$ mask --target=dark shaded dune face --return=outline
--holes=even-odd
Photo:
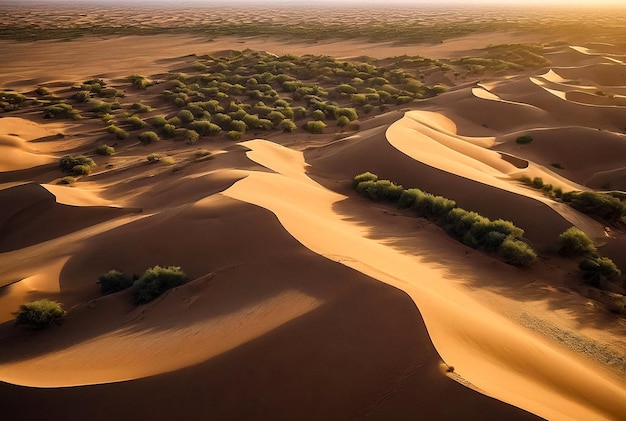
[[[19,249],[53,239],[102,222],[134,212],[134,210],[99,206],[73,206],[57,203],[54,195],[40,185],[32,183],[14,187],[0,191],[0,200],[3,204],[0,214],[0,251],[4,252]]]
[[[503,142],[494,147],[495,150],[507,152],[542,165],[575,182],[595,188],[601,188],[598,182],[588,183],[599,173],[619,168],[626,167],[626,136],[607,131],[581,127],[564,127],[560,128],[528,130],[523,133],[533,138],[531,143],[521,145],[515,142],[520,133],[512,133],[497,139]],[[607,176],[603,181],[615,185]]]

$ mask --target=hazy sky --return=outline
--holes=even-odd
[[[22,0],[21,3],[75,3],[99,5],[111,3],[119,4],[122,3],[130,4],[147,3],[157,3],[166,4],[172,6],[178,4],[214,5],[252,3],[261,5],[284,4],[300,4],[309,5],[320,4],[343,5],[364,5],[379,4],[388,5],[392,4],[415,5],[441,5],[450,4],[471,6],[488,4],[503,5],[537,6],[546,5],[587,6],[609,5],[614,6],[626,6],[626,0],[442,0],[438,1],[430,0],[316,0],[313,2],[309,0],[199,0],[77,0]],[[19,3],[12,1],[8,0],[11,3]]]

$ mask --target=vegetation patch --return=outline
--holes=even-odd
[[[489,251],[497,251],[506,263],[518,266],[530,265],[538,257],[532,247],[523,240],[524,230],[516,226],[511,222],[500,219],[493,221],[476,213],[457,207],[456,202],[441,196],[436,196],[416,188],[407,189],[388,180],[380,180],[377,175],[367,172],[354,177],[352,184],[356,191],[374,200],[384,200],[396,203],[398,207],[414,209],[420,217],[429,218],[437,223],[462,242],[474,248],[479,248]]]
[[[46,299],[42,299],[24,304],[21,305],[16,315],[16,325],[21,325],[35,329],[41,329],[47,327],[61,319],[66,314],[60,303]]]
[[[144,273],[133,285],[133,297],[135,304],[139,305],[147,303],[154,300],[166,291],[170,289],[183,284],[187,282],[187,277],[180,267],[175,266],[163,267],[157,265],[152,268],[147,269]]]

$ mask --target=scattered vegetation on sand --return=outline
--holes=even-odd
[[[147,132],[142,132],[138,137],[138,138],[142,143],[147,144],[159,141],[160,139],[157,133],[153,131],[145,131]]]
[[[97,282],[100,286],[101,293],[106,294],[111,294],[131,287],[133,283],[133,279],[126,276],[123,273],[116,270],[111,270],[104,274],[99,277]]]
[[[23,325],[30,328],[37,329],[41,329],[49,326],[63,317],[65,313],[60,303],[46,299],[34,301],[21,305],[16,315],[16,325]]]
[[[139,305],[147,303],[154,300],[166,291],[170,289],[183,284],[187,282],[187,277],[180,267],[170,266],[166,268],[157,265],[152,268],[147,269],[144,273],[133,285],[133,297],[135,304]]]
[[[452,235],[473,248],[479,248],[489,251],[497,251],[507,263],[519,266],[529,265],[535,261],[537,256],[534,250],[523,239],[524,231],[511,222],[500,219],[493,221],[476,213],[457,207],[455,201],[440,196],[436,196],[416,188],[406,189],[388,180],[379,180],[377,175],[367,172],[354,177],[352,184],[356,191],[367,196],[373,200],[384,200],[395,202],[399,208],[409,208],[415,210],[419,216],[431,219],[443,227]]]
[[[62,103],[63,102],[51,105],[44,107],[43,114],[44,112],[44,118],[69,118],[77,120],[82,118],[81,114],[70,105],[72,104]]]

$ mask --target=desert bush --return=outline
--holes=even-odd
[[[45,87],[40,86],[34,91],[38,94],[36,95],[45,96],[50,95],[51,93],[49,89]]]
[[[445,217],[449,211],[456,207],[456,201],[448,199],[441,196],[435,196],[432,201],[431,206],[431,213],[433,217],[440,218]]]
[[[507,263],[517,266],[528,266],[536,260],[537,256],[533,249],[523,241],[506,238],[497,249],[499,253]]]
[[[82,155],[78,156],[64,155],[60,160],[59,165],[64,172],[72,172],[78,175],[84,174],[85,170],[88,175],[93,167],[94,169],[96,165],[92,159]]]
[[[373,181],[363,181],[358,184],[356,188],[356,191],[367,196],[371,199],[376,201],[381,200],[398,201],[401,195],[404,190],[402,186],[396,184],[388,180],[379,180]]]
[[[116,136],[117,138],[121,140],[125,139],[130,135],[123,129],[122,129],[115,125],[109,125],[107,129],[108,132]]]
[[[143,128],[147,126],[147,123],[143,121],[140,117],[136,116],[131,116],[126,119],[126,123],[130,125],[133,129],[137,130]]]
[[[413,207],[416,203],[420,201],[424,195],[424,192],[419,189],[411,188],[412,189],[407,189],[403,191],[398,201],[398,208],[409,208]],[[373,174],[369,173],[364,174],[369,174],[373,176]]]
[[[112,104],[108,102],[95,99],[89,100],[89,104],[91,111],[99,115],[110,113],[112,109]]]
[[[146,144],[159,141],[160,139],[157,133],[153,131],[145,131],[147,132],[142,132],[138,137],[138,138],[142,143]]]
[[[97,282],[100,286],[101,293],[105,294],[109,294],[117,292],[128,288],[132,286],[133,282],[131,278],[127,277],[121,272],[115,270],[111,270],[104,274],[99,277]]]
[[[140,103],[133,103],[130,108],[136,112],[139,113],[143,113],[152,111],[152,107],[149,107],[151,106]]]
[[[544,186],[544,182],[542,178],[540,177],[534,177],[531,182],[531,186],[532,186],[535,188],[540,189]]]
[[[601,287],[602,284],[612,279],[621,274],[621,272],[611,259],[605,257],[591,256],[582,260],[579,264],[579,268],[581,271],[582,276],[585,281],[597,287]]]
[[[198,132],[197,131],[188,129],[183,136],[183,140],[191,144],[197,142],[200,136]]]
[[[44,107],[44,118],[71,118],[76,120],[82,118],[79,112],[73,108],[70,104],[64,103],[58,103]]]
[[[65,312],[60,303],[46,299],[33,301],[22,305],[16,314],[16,325],[23,325],[30,328],[39,329],[47,327],[64,316]]]
[[[169,124],[165,124],[162,128],[162,132],[165,137],[170,138],[175,136],[176,132],[176,126],[168,123]]]
[[[570,256],[596,252],[596,248],[594,245],[592,240],[582,231],[576,227],[571,227],[559,235],[558,242],[559,252],[564,255]]]
[[[348,118],[351,122],[358,119],[358,115],[357,111],[353,108],[338,108],[335,113],[335,118],[339,118],[340,116],[344,116]]]
[[[236,131],[243,133],[247,130],[248,127],[244,121],[236,119],[234,119],[230,122],[230,126],[231,130]]]
[[[339,116],[336,121],[337,126],[342,127],[346,126],[350,122],[349,117],[341,115],[343,116]]]
[[[154,127],[159,128],[161,128],[167,124],[167,119],[162,115],[158,115],[149,119],[149,123]]]
[[[187,109],[183,109],[178,112],[176,116],[177,117],[179,118],[182,124],[188,124],[194,121],[195,117],[191,111]]]
[[[196,157],[201,158],[212,155],[212,152],[206,149],[199,149],[194,153]]]
[[[141,277],[137,280],[133,286],[133,296],[135,304],[139,305],[147,303],[155,299],[167,290],[183,284],[187,282],[187,277],[180,267],[170,266],[166,268],[157,265],[152,268],[147,269]]]
[[[312,120],[305,123],[304,128],[306,130],[311,133],[316,134],[321,134],[326,126],[326,125],[323,121],[317,120]]]
[[[96,149],[96,153],[100,155],[111,155],[116,152],[115,151],[114,147],[110,146],[106,144],[100,144]]]
[[[606,194],[588,191],[583,192],[573,192],[569,195],[570,206],[584,213],[597,216],[612,222],[618,222],[626,213],[626,204],[616,197]],[[566,201],[565,196],[568,193],[563,193],[563,200]]]
[[[136,89],[140,89],[142,90],[146,89],[153,84],[153,83],[144,77],[139,75],[132,75],[128,77],[128,78],[131,83]]]
[[[288,119],[284,119],[279,123],[278,127],[284,131],[285,132],[292,132],[297,129],[297,125],[292,120]]]
[[[221,127],[219,125],[206,121],[202,120],[198,120],[190,123],[187,125],[187,129],[196,131],[199,135],[204,136],[211,134],[216,134],[221,131]]]
[[[378,180],[378,176],[374,174],[369,172],[365,172],[354,177],[352,183],[353,188],[355,188],[362,182],[368,181],[372,181],[374,182]]]
[[[76,178],[75,178],[71,176],[65,176],[67,177],[63,177],[59,182],[59,184],[63,184],[67,185],[75,183],[77,181]]]
[[[240,140],[242,135],[242,132],[234,130],[232,130],[228,132],[227,135],[230,140]]]
[[[516,143],[521,144],[527,144],[533,141],[533,137],[529,135],[521,135],[523,136],[519,136],[516,140]]]
[[[148,162],[153,163],[157,162],[161,160],[161,158],[160,154],[154,153],[152,153],[147,156],[147,158]]]
[[[74,99],[80,102],[85,102],[89,101],[90,97],[90,92],[88,91],[77,91],[73,96]]]

